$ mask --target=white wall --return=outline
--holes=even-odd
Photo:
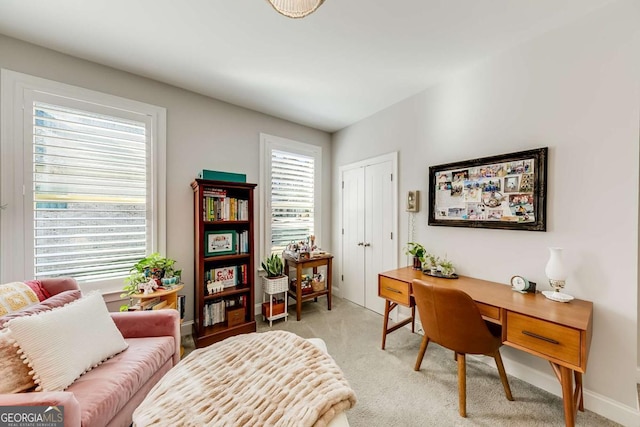
[[[247,174],[247,182],[259,183],[259,136],[260,132],[321,146],[323,153],[323,200],[330,200],[331,158],[330,134],[232,105],[145,78],[79,59],[0,35],[0,67],[160,106],[167,108],[167,256],[177,260],[177,266],[183,269],[184,292],[187,296],[186,319],[193,320],[194,290],[194,260],[193,193],[189,185],[203,168]],[[331,218],[329,202],[322,205],[323,213],[322,233],[319,242],[329,250]],[[255,220],[259,220],[259,191],[256,189]],[[257,221],[255,241],[258,246],[260,228]],[[257,285],[256,300],[261,301],[261,288]],[[260,261],[256,256],[256,269]],[[118,302],[109,307],[118,307]]]
[[[416,240],[438,255],[447,254],[461,274],[506,283],[513,274],[522,274],[549,290],[543,273],[550,246],[562,246],[570,272],[566,291],[580,298],[594,301],[594,331],[585,383],[587,407],[628,426],[640,424],[636,390],[637,340],[639,128],[640,108],[640,1],[624,0],[613,3],[576,22],[496,56],[454,76],[444,82],[334,134],[333,143],[334,206],[339,198],[339,166],[398,149],[400,194],[413,189],[422,190],[421,210],[416,219]],[[536,232],[427,226],[428,166],[541,147],[549,146],[548,201],[548,232]],[[503,348],[509,372],[559,395],[560,389],[547,363],[511,348]],[[408,217],[402,204],[400,236],[406,242]],[[334,208],[334,248],[339,248],[339,212]],[[407,265],[407,259],[401,254],[400,265]]]

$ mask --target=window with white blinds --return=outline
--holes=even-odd
[[[315,169],[313,157],[274,149],[271,154],[271,252],[280,253],[291,242],[303,241],[314,234],[315,205],[314,200],[314,177]]]
[[[81,281],[92,281],[126,276],[133,264],[148,253],[150,242],[146,217],[147,208],[148,180],[150,170],[145,123],[39,102],[33,102],[33,210],[34,232],[34,278],[71,276]]]
[[[1,73],[1,100],[0,181],[2,214],[0,218],[0,278],[3,282],[33,278],[69,276],[78,280],[83,291],[95,290],[120,292],[130,269],[138,260],[153,252],[165,252],[166,228],[165,200],[166,138],[166,110],[160,107],[3,69]]]
[[[320,220],[319,197],[321,193],[321,147],[269,135],[261,134],[262,201],[261,206],[263,257],[275,253],[280,254],[290,242],[306,241],[310,235],[320,236]],[[320,244],[318,236],[315,243]]]

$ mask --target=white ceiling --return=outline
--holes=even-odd
[[[429,87],[456,70],[471,66],[482,59],[576,19],[612,0],[327,0],[313,15],[295,21],[277,14],[265,0],[1,0],[0,5],[0,33],[75,56],[161,81],[238,105],[330,132],[336,131]]]

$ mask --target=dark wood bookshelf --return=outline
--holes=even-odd
[[[206,346],[232,336],[256,331],[255,312],[255,281],[254,209],[254,190],[257,184],[228,182],[197,179],[190,184],[194,192],[195,276],[195,297],[194,340],[198,348]],[[237,253],[212,256],[205,254],[205,237],[207,232],[232,230],[239,234],[247,231],[248,252],[241,252],[237,248]],[[226,197],[246,201],[247,219],[223,219],[209,220],[206,215],[214,216],[204,210],[209,208],[206,198],[211,196],[214,189],[226,193]],[[221,300],[227,302],[239,300],[244,308],[244,322],[229,326],[227,320],[210,325],[206,323],[205,309],[207,305]],[[207,281],[207,272],[215,268],[230,267],[246,266],[246,284],[241,284],[240,270],[235,271],[239,285],[228,287],[219,292],[208,294],[206,289]]]

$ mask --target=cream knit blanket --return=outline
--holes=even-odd
[[[356,397],[340,369],[330,356],[308,341],[292,333],[284,331],[272,331],[235,336],[191,353],[163,377],[150,392],[133,414],[134,426],[162,425],[167,426],[310,426],[324,427],[339,413],[352,407],[356,402]]]

